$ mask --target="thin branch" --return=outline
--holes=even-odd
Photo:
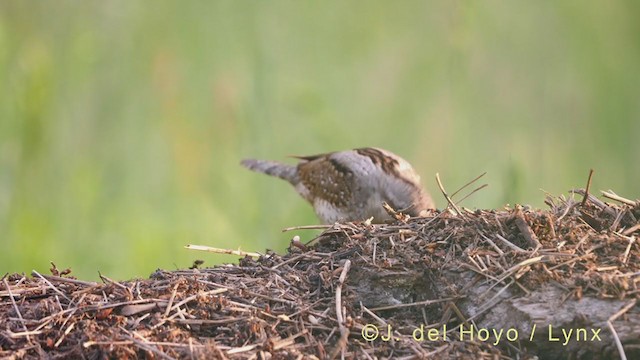
[[[632,206],[636,206],[638,203],[637,201],[633,201],[620,196],[616,194],[613,191],[610,190],[606,191],[601,191],[602,195],[607,198]]]
[[[620,359],[623,360],[627,360],[627,358],[625,353],[624,348],[618,335],[617,332],[613,326],[613,325],[610,319],[606,323],[613,336],[617,349],[620,355]]]
[[[458,215],[464,218],[464,216],[462,212],[452,200],[445,190],[440,179],[439,174],[440,173],[436,173],[436,180],[439,187],[443,195],[447,201],[449,205],[450,206],[455,210]]]
[[[444,298],[435,300],[428,300],[410,303],[404,304],[400,304],[378,307],[369,309],[372,311],[379,311],[386,310],[403,308],[419,306],[425,306],[445,302],[462,298],[464,297],[452,297],[448,298]]]
[[[32,270],[32,274],[34,274],[39,277],[51,288],[58,294],[65,298],[66,300],[71,301],[65,294],[54,286],[50,281],[45,278],[35,270]]]
[[[339,352],[343,352],[346,346],[348,338],[349,331],[344,324],[344,318],[343,314],[341,294],[342,290],[342,286],[345,280],[351,265],[351,260],[346,260],[343,267],[336,290],[336,316],[341,335],[339,340],[338,345],[334,350],[330,358],[334,360]]]
[[[591,186],[592,176],[594,172],[594,170],[592,169],[590,169],[587,183],[584,196],[582,201],[581,203],[581,207],[584,207],[588,198],[589,192]]]
[[[247,252],[240,250],[235,250],[218,248],[200,245],[194,245],[190,244],[185,246],[186,249],[193,250],[210,252],[220,254],[232,255],[239,256],[243,256],[258,257],[263,256],[259,253],[253,252]]]
[[[460,204],[461,203],[468,198],[477,192],[489,186],[488,184],[484,184],[479,187],[475,189],[471,192],[465,196],[461,199],[456,202],[456,204]]]
[[[25,322],[23,318],[11,291],[11,289],[7,280],[6,277],[3,280],[4,283],[9,295],[9,297],[16,313],[21,323],[22,327],[25,332],[28,332]],[[26,335],[28,341],[30,342],[31,340],[29,334]]]
[[[282,232],[286,232],[296,230],[303,230],[324,229],[329,229],[333,227],[335,225],[328,225],[321,224],[317,225],[307,225],[299,226],[289,227],[282,229]]]
[[[485,172],[475,178],[464,185],[459,189],[452,194],[451,197],[452,198],[454,197],[461,191],[481,178],[487,174],[487,172]],[[487,186],[486,184],[482,186],[481,187],[481,188]],[[463,200],[465,199],[463,198],[462,200],[458,201],[458,203]],[[475,189],[474,192],[476,191]],[[469,196],[468,194],[467,197]]]
[[[517,252],[526,252],[525,250],[519,247],[499,234],[495,234],[496,238],[502,241],[502,242],[513,250]]]

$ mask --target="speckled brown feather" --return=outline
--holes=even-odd
[[[352,180],[353,175],[350,170],[332,159],[328,158],[327,154],[319,156],[314,156],[311,161],[299,163],[297,168],[299,178],[302,183],[314,197],[324,200],[338,207],[346,207],[352,200]],[[308,200],[313,203],[313,199],[306,199]]]

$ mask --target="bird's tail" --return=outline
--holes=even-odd
[[[275,161],[251,159],[246,159],[241,161],[241,164],[252,171],[258,172],[277,177],[287,181],[295,186],[299,183],[299,179],[296,166],[280,163]]]

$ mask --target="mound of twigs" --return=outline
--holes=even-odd
[[[0,280],[0,358],[214,358],[227,359],[424,358],[616,358],[640,358],[640,244],[640,204],[608,193],[615,203],[606,203],[583,191],[581,196],[547,198],[548,210],[534,210],[522,207],[472,211],[453,207],[418,218],[407,218],[397,213],[398,221],[391,224],[347,223],[330,226],[307,246],[295,241],[286,255],[267,254],[256,259],[248,256],[235,265],[177,271],[156,271],[149,279],[117,282],[104,278],[102,283],[81,281],[52,269],[53,275],[9,275]]]

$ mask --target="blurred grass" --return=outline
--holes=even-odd
[[[416,166],[441,208],[444,204],[432,178],[437,171],[451,191],[485,170],[489,187],[466,201],[468,207],[492,208],[515,202],[543,206],[543,189],[557,195],[585,183],[589,168],[595,168],[594,189],[613,189],[623,195],[638,199],[640,114],[640,26],[636,18],[640,5],[633,1],[492,2],[254,2],[242,1],[194,2],[134,2],[0,1],[0,272],[46,272],[50,260],[84,278],[96,278],[98,271],[115,278],[145,277],[156,268],[186,267],[195,259],[234,262],[235,258],[188,252],[181,247],[189,243],[259,251],[269,248],[282,252],[292,234],[281,234],[280,228],[316,222],[313,212],[284,182],[251,173],[237,165],[245,157],[281,159],[290,154],[307,154],[365,146],[380,146],[401,154]]]

